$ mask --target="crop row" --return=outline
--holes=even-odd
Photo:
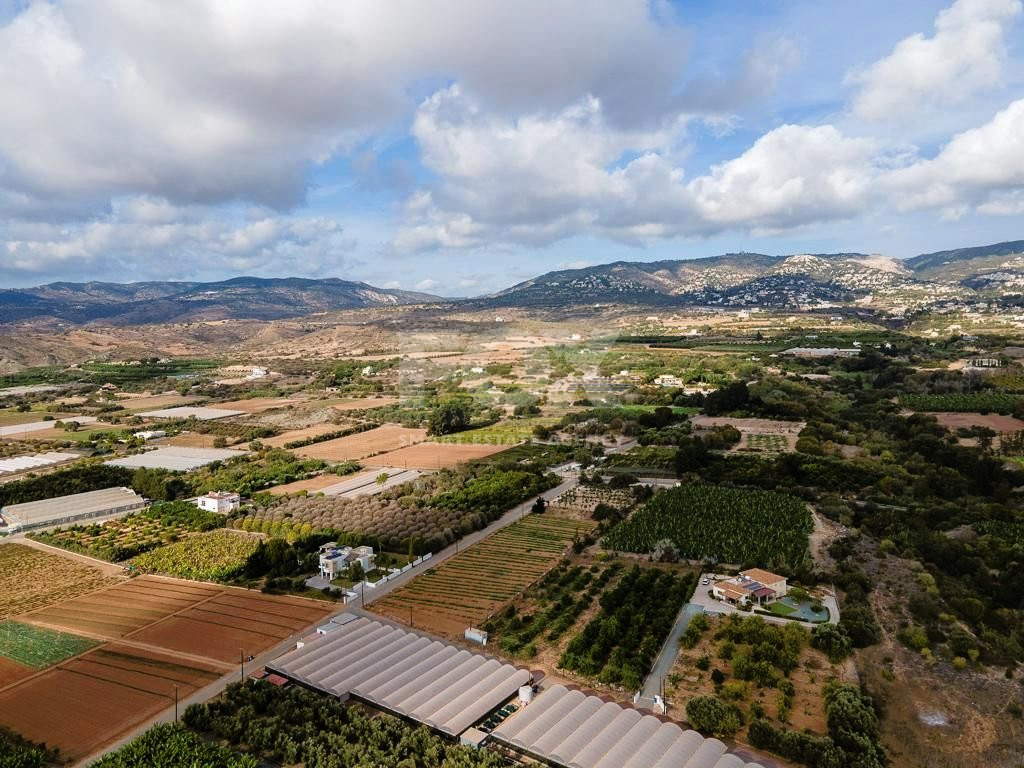
[[[608,534],[603,543],[606,548],[647,554],[666,541],[673,543],[681,557],[764,567],[795,568],[805,560],[812,523],[809,511],[804,503],[795,497],[774,492],[704,485],[689,485],[661,492]]]
[[[900,396],[900,405],[917,411],[934,412],[969,412],[1011,414],[1020,403],[1024,401],[1024,395],[1011,394],[998,392],[979,392],[973,393],[923,394],[905,394]]]

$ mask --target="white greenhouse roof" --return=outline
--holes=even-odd
[[[145,505],[145,500],[131,489],[119,487],[6,506],[0,509],[4,521],[11,526],[30,527],[44,525],[51,521],[55,522],[99,515],[108,512],[112,514],[121,511],[140,508]]]
[[[199,421],[210,420],[216,420],[236,416],[245,415],[245,411],[212,408],[206,407],[180,406],[139,413],[139,417],[162,419],[187,419],[194,416]]]
[[[222,461],[245,455],[245,451],[225,449],[211,449],[168,446],[146,452],[107,461],[108,465],[130,468],[156,468],[186,472],[218,461]]]
[[[24,471],[30,469],[55,465],[80,458],[78,454],[55,452],[44,453],[0,459],[0,475]]]
[[[759,764],[745,762],[735,755],[726,754],[726,745],[715,739],[706,739],[693,730],[684,730],[680,726],[580,691],[556,684],[494,730],[492,738],[534,757],[569,768],[762,768]]]
[[[55,428],[56,420],[51,420],[4,426],[0,426],[0,438],[15,437],[26,435],[33,432],[37,432],[49,430]],[[75,421],[81,425],[97,423],[97,418],[93,416],[69,416],[62,419],[65,422]]]
[[[453,736],[459,735],[515,694],[521,686],[532,682],[531,673],[489,657],[407,630],[378,621],[360,617],[348,622],[339,630],[310,641],[303,647],[280,658],[268,665],[268,669],[299,683],[339,696],[353,695],[380,708],[411,719]]]

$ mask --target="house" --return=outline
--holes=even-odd
[[[678,388],[683,387],[685,383],[680,377],[669,374],[661,374],[653,380],[655,384],[661,387]]]
[[[735,604],[747,604],[766,605],[788,594],[787,578],[762,569],[755,568],[742,572],[733,578],[717,582],[712,586],[712,594],[716,599]]]
[[[372,547],[362,546],[354,548],[345,546],[340,546],[335,542],[328,542],[321,546],[319,552],[319,569],[321,577],[330,580],[337,578],[349,569],[352,563],[359,563],[364,573],[375,570],[375,556]]]
[[[222,492],[209,493],[196,499],[197,506],[205,511],[223,514],[228,514],[239,509],[241,502],[240,494],[231,492]]]

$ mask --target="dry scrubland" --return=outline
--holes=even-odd
[[[430,568],[406,586],[372,604],[372,610],[399,621],[412,623],[415,627],[448,637],[461,637],[466,627],[478,625],[551,569],[564,556],[574,540],[593,530],[594,524],[546,515],[531,515],[483,540],[435,568]]]

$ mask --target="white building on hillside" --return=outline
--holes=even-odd
[[[241,501],[240,494],[231,492],[211,492],[196,499],[197,506],[206,511],[223,514],[228,514],[239,509]]]

